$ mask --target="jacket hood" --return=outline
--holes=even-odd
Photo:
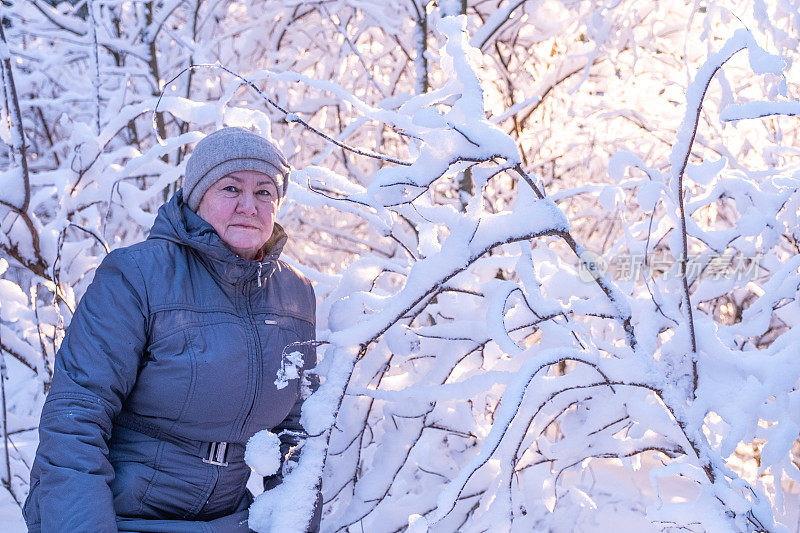
[[[232,271],[249,279],[262,271],[263,266],[274,263],[279,257],[287,240],[287,236],[283,228],[278,223],[274,225],[272,235],[262,248],[263,255],[260,261],[252,261],[239,257],[225,246],[222,240],[211,225],[189,208],[183,198],[183,190],[178,190],[171,199],[160,207],[155,221],[149,233],[148,240],[155,239],[167,240],[192,249],[208,263],[210,267],[224,278],[229,278]],[[233,282],[241,280],[240,276],[234,276],[239,279],[227,279]],[[238,268],[231,269],[231,265]]]

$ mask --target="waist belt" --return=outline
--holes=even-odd
[[[122,411],[113,422],[120,426],[143,434],[155,439],[171,443],[192,454],[202,459],[202,462],[212,465],[221,466],[228,466],[229,462],[244,462],[245,445],[240,443],[199,441],[171,435],[154,425],[126,411]]]

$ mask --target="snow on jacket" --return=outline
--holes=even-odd
[[[161,208],[146,242],[113,251],[102,261],[73,318],[57,356],[53,381],[40,418],[40,442],[31,473],[31,489],[23,511],[30,531],[58,532],[177,531],[246,531],[247,507],[252,499],[245,486],[251,471],[243,460],[246,441],[259,430],[303,432],[299,423],[300,379],[293,379],[281,390],[274,384],[283,356],[295,351],[303,352],[304,370],[315,365],[315,349],[295,343],[313,340],[315,332],[315,297],[308,280],[278,258],[287,236],[277,224],[260,262],[244,260],[226,249],[212,227],[184,204],[180,192]],[[214,442],[227,443],[224,454]]]

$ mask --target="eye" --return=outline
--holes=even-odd
[[[223,187],[222,190],[228,192],[232,193],[236,193],[239,191],[238,190],[235,186],[231,185],[230,185]]]
[[[267,189],[261,189],[257,191],[258,195],[266,197],[271,197],[273,196],[273,192],[271,190]]]

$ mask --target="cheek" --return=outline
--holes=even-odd
[[[275,216],[276,206],[267,206],[263,208],[259,214],[261,219],[265,226],[269,229],[271,228],[275,220]]]
[[[224,201],[217,201],[215,202],[210,202],[202,211],[198,213],[218,231],[223,228],[230,217],[231,211]]]
[[[228,221],[231,217],[234,211],[233,206],[228,204],[227,202],[222,202],[216,206],[215,211],[215,216],[218,220],[223,221]]]

